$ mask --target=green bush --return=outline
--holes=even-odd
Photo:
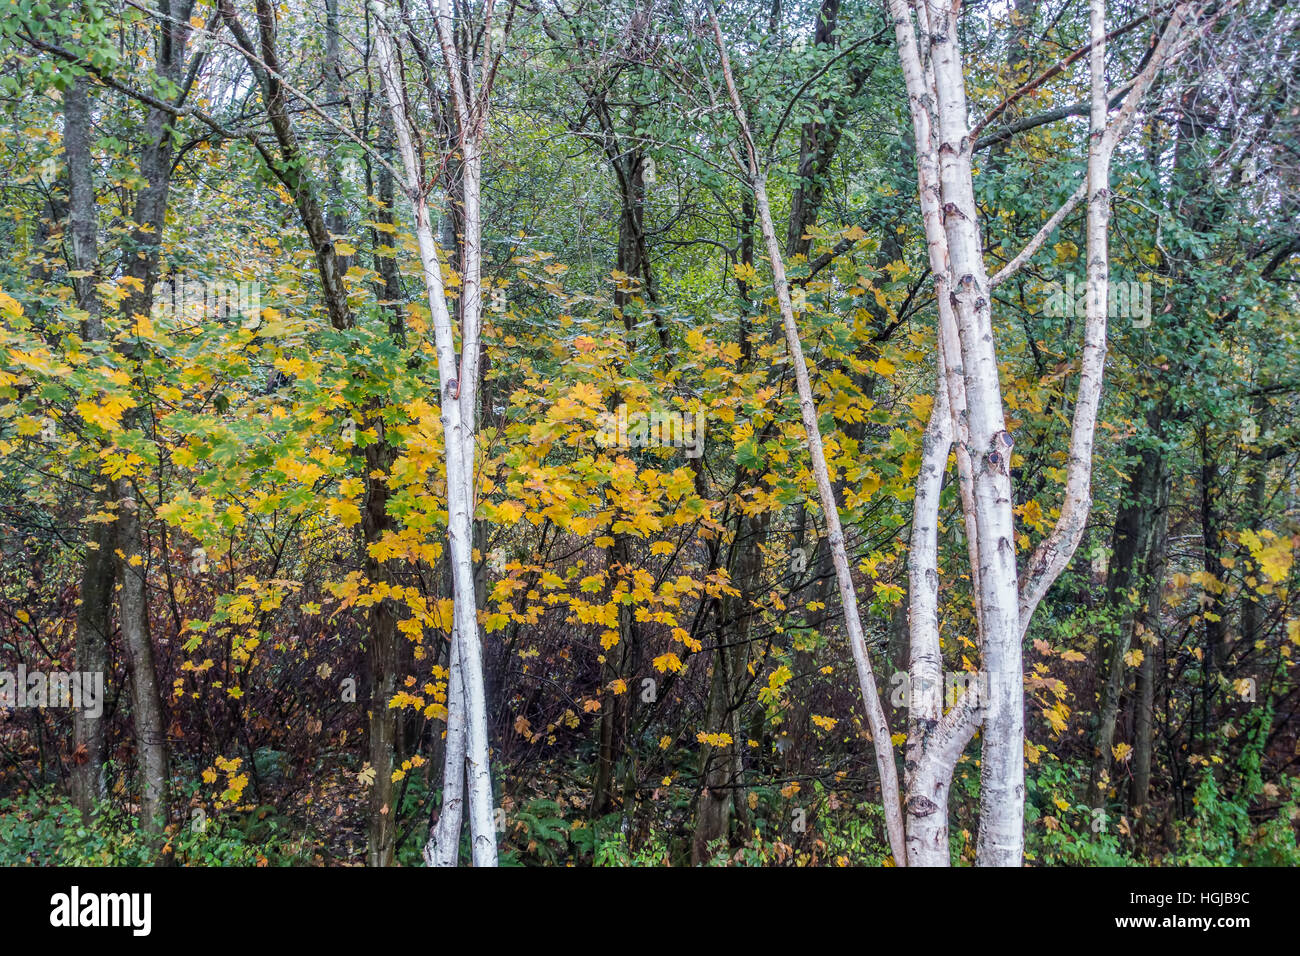
[[[106,802],[99,806],[88,823],[68,798],[47,790],[0,801],[0,865],[73,866],[144,866],[156,862],[156,854],[144,834],[140,833],[137,818]],[[207,866],[303,865],[311,862],[309,843],[301,833],[294,839],[286,823],[271,806],[258,806],[246,811],[229,813],[210,819],[189,820],[169,831],[167,843],[172,860],[178,865]]]

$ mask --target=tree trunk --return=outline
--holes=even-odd
[[[739,728],[741,701],[731,696],[738,691],[729,680],[717,680],[718,673],[731,679],[743,669],[738,664],[749,661],[748,644],[753,602],[761,588],[763,567],[762,548],[766,540],[771,515],[765,511],[750,515],[737,508],[725,562],[727,573],[739,594],[724,594],[718,602],[717,646],[712,653],[712,673],[706,705],[706,731],[711,734],[731,732],[734,744],[728,751],[730,759],[723,759],[707,744],[702,755],[701,787],[692,844],[692,860],[696,865],[705,861],[707,845],[728,834],[733,812],[740,812],[742,796],[739,787],[742,765],[738,730],[729,731],[729,722]],[[737,278],[737,292],[742,304],[737,330],[741,370],[752,368],[752,305],[749,286],[743,278]],[[752,194],[743,194],[739,242],[739,263],[752,267],[754,262],[754,210]],[[759,480],[759,473],[738,465],[735,483],[738,492]],[[728,646],[738,651],[735,665],[727,661]],[[718,559],[713,552],[711,564]]]
[[[938,520],[940,495],[952,441],[952,421],[942,369],[938,371],[934,402],[922,445],[922,457],[914,499],[911,537],[908,555],[910,655],[908,666],[908,731],[905,761],[907,856],[908,866],[947,866],[950,862],[948,831],[948,796],[952,773],[926,757],[931,735],[942,716],[943,662],[939,633]]]
[[[424,859],[427,866],[456,867],[459,861],[459,849],[464,809],[466,737],[463,681],[457,679],[461,673],[457,643],[454,639],[450,648],[447,710],[448,714],[444,758],[442,805],[438,820],[432,828],[424,852]]]
[[[1203,654],[1200,719],[1194,746],[1199,753],[1209,749],[1216,722],[1215,712],[1220,671],[1225,656],[1227,607],[1220,587],[1211,587],[1208,604],[1203,614]],[[1200,513],[1202,529],[1202,565],[1209,581],[1218,581],[1223,573],[1223,543],[1219,499],[1222,493],[1218,471],[1220,467],[1210,442],[1208,425],[1202,424],[1200,430],[1201,469],[1200,474]]]
[[[90,85],[88,77],[82,76],[65,92],[64,150],[69,182],[69,216],[73,270],[89,273],[74,280],[78,307],[87,314],[82,324],[83,338],[92,342],[103,338],[101,307],[95,285],[99,273],[97,235],[98,215],[92,175]],[[115,585],[114,538],[111,524],[95,523],[83,557],[74,651],[79,672],[101,675],[107,690],[109,672],[108,649]],[[74,713],[74,747],[71,785],[73,800],[88,820],[95,803],[106,796],[103,715],[93,716],[78,708]],[[109,497],[102,493],[94,495],[89,506],[92,512],[104,512]]]
[[[1164,516],[1158,505],[1162,496],[1167,496],[1168,464],[1163,448],[1147,446],[1137,456],[1140,463],[1130,475],[1124,503],[1115,523],[1105,607],[1119,611],[1118,619],[1105,622],[1099,640],[1099,673],[1105,676],[1098,707],[1098,721],[1093,741],[1094,751],[1088,794],[1089,806],[1103,807],[1110,784],[1109,774],[1117,717],[1124,688],[1126,661],[1134,637],[1146,614],[1144,597],[1150,593],[1149,577]],[[1148,418],[1148,427],[1159,430],[1158,411],[1154,410]],[[1134,600],[1133,592],[1143,596]]]
[[[83,563],[75,642],[76,668],[84,674],[102,675],[105,696],[108,688],[109,672],[108,641],[110,632],[116,570],[113,555],[115,544],[112,525],[99,523],[86,543],[87,551]],[[96,803],[106,796],[106,784],[104,759],[105,731],[103,715],[91,715],[78,708],[74,713],[74,746],[71,796],[87,820]],[[100,511],[106,507],[108,500],[101,496],[95,500]]]
[[[1145,805],[1149,797],[1154,741],[1155,684],[1163,677],[1165,667],[1159,634],[1164,579],[1167,562],[1168,526],[1168,511],[1172,475],[1166,463],[1155,503],[1155,516],[1144,566],[1147,577],[1144,606],[1139,618],[1143,626],[1144,655],[1138,674],[1135,710],[1133,773],[1130,791],[1130,804],[1135,810]]]
[[[131,680],[133,722],[140,764],[141,822],[144,831],[158,841],[168,821],[168,749],[165,724],[156,674],[149,622],[147,576],[148,556],[141,547],[140,508],[129,479],[119,479],[115,484],[118,508],[117,546],[121,553],[118,570],[120,579],[119,606],[121,626]]]
[[[795,318],[782,253],[776,234],[764,176],[759,167],[757,152],[731,68],[726,45],[713,8],[709,7],[710,21],[718,49],[733,114],[740,128],[747,161],[745,168],[754,197],[758,221],[772,267],[774,285],[786,341],[795,374],[806,443],[827,528],[827,541],[833,558],[844,617],[845,627],[854,659],[867,722],[875,750],[886,823],[892,853],[898,866],[906,865],[904,825],[891,737],[868,654],[834,492],[829,476],[811,383]]]
[[[386,598],[371,605],[367,633],[367,652],[370,675],[369,732],[370,764],[376,775],[371,788],[367,838],[367,861],[369,866],[390,866],[393,861],[398,807],[394,806],[395,787],[392,779],[397,729],[396,712],[388,706],[398,688],[399,646],[397,627],[397,608],[392,599]],[[378,541],[394,524],[386,509],[388,495],[386,483],[371,480],[362,525],[366,545]],[[371,422],[379,433],[379,440],[366,448],[367,474],[388,474],[397,452],[386,440],[380,408],[372,407]],[[396,579],[390,564],[371,557],[367,547],[365,558],[365,576],[372,586],[394,583]]]
[[[750,610],[763,568],[762,553],[754,540],[736,540],[732,549],[733,560],[728,571],[741,596],[725,595],[721,603],[720,624],[716,631],[718,646],[712,653],[710,684],[706,705],[705,728],[709,734],[729,734],[732,743],[722,746],[705,745],[701,759],[701,788],[692,845],[692,862],[697,865],[707,862],[709,845],[729,834],[733,815],[742,815],[742,747],[740,714],[742,687],[740,675],[747,673],[749,654]],[[739,520],[740,531],[766,536],[767,517],[766,513]]]
[[[384,14],[378,17],[377,46],[378,62],[406,178],[404,186],[414,210],[416,235],[434,328],[439,373],[441,417],[446,457],[449,559],[452,571],[454,632],[457,671],[449,679],[462,681],[465,757],[474,866],[497,865],[495,821],[489,762],[487,715],[472,552],[473,536],[475,439],[480,356],[481,286],[480,139],[489,90],[468,90],[449,0],[440,0],[435,20],[453,105],[462,164],[463,240],[462,298],[460,312],[462,351],[458,362],[452,319],[443,285],[440,255],[434,240],[430,212],[401,82],[394,39]]]
[[[150,634],[147,574],[150,556],[142,538],[143,495],[138,496],[129,478],[113,482],[113,494],[117,501],[116,548],[120,553],[117,569],[120,624],[131,678],[133,715],[141,778],[141,826],[158,844],[169,814],[169,763],[166,730]],[[123,255],[122,272],[139,282],[122,303],[122,313],[129,318],[151,314],[174,160],[174,116],[166,110],[151,105],[145,120],[146,141],[138,164],[144,183],[137,195],[132,215],[134,225]],[[183,0],[172,9],[172,18],[159,26],[157,73],[178,87],[182,82],[192,0]],[[134,409],[122,419],[126,430],[144,425],[144,409]],[[120,347],[128,358],[135,358],[129,342]]]

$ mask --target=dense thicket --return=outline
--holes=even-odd
[[[951,861],[973,862],[992,796],[983,757],[1023,748],[1025,862],[1296,864],[1300,483],[1297,267],[1300,245],[1300,11],[1290,4],[1039,0],[947,6],[838,0],[701,4],[664,0],[378,3],[250,0],[5,0],[0,28],[0,676],[0,854],[10,862],[399,863],[446,862],[800,864],[905,863],[887,824],[892,801],[913,832],[930,813],[914,786],[933,729],[1010,657],[994,655],[982,489],[1009,488],[1015,537],[996,546],[1023,583],[1059,552],[1064,570],[1011,636],[1023,685],[1023,741],[971,718],[941,776]],[[949,417],[945,373],[974,362],[977,337],[995,347],[1003,445],[966,442],[988,408],[968,383]],[[69,708],[18,685],[21,674],[103,674],[102,708]],[[926,111],[958,128],[974,186],[965,212],[947,130],[934,130],[936,204],[928,208]],[[1090,456],[1071,455],[1090,355],[1105,366]],[[925,666],[949,698],[928,711],[916,677],[929,589],[940,653]],[[974,288],[934,270],[936,237],[980,259]],[[1106,234],[1109,294],[1089,305],[1091,226]],[[951,93],[956,74],[967,108],[909,97],[909,80]],[[918,13],[928,17],[913,78],[899,43]],[[838,521],[829,521],[808,444],[825,464]],[[1116,139],[1100,184],[1097,146],[1109,120]],[[933,571],[908,578],[923,555],[930,520]],[[871,734],[872,687],[889,730]],[[1100,8],[1106,41],[1088,68]],[[971,320],[945,350],[943,328]]]

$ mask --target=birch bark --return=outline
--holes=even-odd
[[[469,103],[468,66],[463,63],[454,43],[452,13],[449,2],[442,0],[437,10],[436,25],[456,117],[463,172],[464,254],[463,297],[461,307],[461,356],[456,353],[453,323],[443,284],[441,256],[435,243],[427,195],[421,176],[421,159],[416,152],[397,59],[397,47],[382,4],[374,3],[379,23],[377,39],[378,63],[406,176],[404,187],[413,206],[417,241],[433,322],[440,383],[440,403],[446,455],[449,553],[454,593],[453,671],[448,681],[460,683],[463,707],[464,753],[474,866],[496,866],[496,842],[489,762],[486,705],[472,556],[473,538],[476,397],[478,388],[481,254],[480,184],[481,174],[481,105]],[[444,785],[455,780],[459,769],[452,766],[460,743],[452,735],[451,696],[449,692],[448,753]],[[438,849],[452,854],[445,834],[436,833]],[[484,17],[491,21],[491,2]]]
[[[936,724],[936,705],[921,695],[911,714],[908,764],[909,834],[913,863],[946,861],[946,850],[939,826],[946,821],[946,806],[930,808],[931,795],[945,798],[951,770],[983,705],[982,797],[976,862],[982,865],[1020,865],[1023,847],[1023,696],[1021,642],[1036,605],[1068,563],[1081,539],[1090,504],[1090,467],[1105,358],[1110,156],[1156,74],[1176,48],[1193,4],[1180,3],[1173,10],[1150,57],[1130,84],[1116,118],[1107,123],[1109,101],[1104,76],[1104,0],[1091,0],[1091,126],[1088,182],[1073,194],[1008,265],[990,280],[983,261],[972,169],[973,136],[970,130],[957,28],[960,4],[933,0],[889,0],[916,138],[919,195],[939,311],[938,363],[947,388],[967,529],[986,692],[981,701],[968,694]],[[1089,296],[1081,376],[1073,421],[1064,501],[1059,522],[1029,560],[1022,583],[1015,560],[1010,469],[1013,441],[1006,431],[990,311],[991,287],[1014,275],[1085,195],[1088,199]],[[932,419],[918,489],[911,559],[913,668],[932,679],[937,634],[928,575],[933,564],[930,524],[932,472],[943,432]],[[924,815],[912,813],[913,795]]]

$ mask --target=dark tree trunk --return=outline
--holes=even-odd
[[[1087,797],[1091,806],[1102,807],[1111,784],[1110,773],[1116,723],[1125,686],[1126,659],[1143,613],[1143,598],[1134,599],[1130,593],[1148,594],[1152,558],[1157,557],[1155,543],[1159,523],[1164,520],[1159,504],[1164,496],[1170,473],[1167,456],[1159,441],[1162,413],[1154,408],[1148,415],[1148,435],[1141,448],[1130,447],[1127,459],[1139,462],[1128,478],[1124,501],[1116,520],[1113,536],[1113,550],[1108,577],[1106,609],[1115,616],[1103,622],[1098,638],[1098,673],[1103,677],[1093,744],[1094,755]]]
[[[128,479],[118,479],[113,488],[118,510],[116,529],[117,549],[123,554],[118,563],[120,624],[131,676],[133,715],[141,778],[141,825],[158,843],[169,816],[169,748],[150,631],[147,571],[150,557],[143,538],[144,498]],[[150,315],[153,303],[153,289],[159,274],[161,247],[174,160],[173,114],[158,107],[149,107],[145,124],[146,142],[138,165],[145,184],[137,195],[132,218],[135,226],[124,244],[123,272],[138,282],[123,304],[123,315]],[[185,47],[191,28],[188,21],[194,0],[164,5],[163,12],[171,17],[159,26],[157,73],[180,89],[185,65]],[[143,411],[137,408],[124,416],[123,423],[127,429],[143,425]]]
[[[160,838],[168,820],[168,746],[161,699],[159,693],[149,622],[147,577],[148,557],[141,545],[140,506],[130,481],[123,479],[115,483],[118,508],[117,545],[122,553],[118,569],[120,579],[119,606],[122,632],[131,679],[133,720],[140,765],[141,801],[141,823],[144,831],[156,840]]]
[[[83,338],[92,342],[103,338],[101,307],[95,286],[99,274],[97,236],[98,221],[90,152],[91,118],[88,77],[78,78],[64,95],[65,116],[64,149],[69,181],[69,216],[73,270],[88,274],[74,279],[78,307],[86,313],[82,323]],[[75,639],[77,669],[82,672],[102,675],[105,689],[108,683],[108,641],[110,633],[115,580],[113,528],[103,522],[94,524],[83,559]],[[79,709],[74,712],[74,747],[71,785],[73,800],[87,820],[96,802],[105,797],[104,736],[103,717],[90,715]],[[89,507],[93,512],[104,512],[109,497],[101,493],[93,497]]]
[[[1145,805],[1149,797],[1154,743],[1154,715],[1156,686],[1165,674],[1164,651],[1159,637],[1162,594],[1167,563],[1168,513],[1172,474],[1167,465],[1162,472],[1156,496],[1152,530],[1148,538],[1149,544],[1144,564],[1147,575],[1144,606],[1137,617],[1143,628],[1143,658],[1138,673],[1135,705],[1133,770],[1130,791],[1130,806],[1136,809]]]

